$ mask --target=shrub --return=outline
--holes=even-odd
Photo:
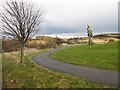
[[[41,43],[37,43],[34,39],[33,41],[27,42],[25,46],[29,48],[37,48],[41,46],[43,44]]]
[[[2,40],[2,49],[4,52],[17,51],[21,48],[19,48],[20,46],[18,42],[19,41],[13,40]]]
[[[46,47],[49,48],[57,47],[56,46],[57,44],[56,39],[52,38],[51,39],[47,39]]]
[[[26,47],[31,48],[35,48],[39,49],[50,48],[56,47],[56,39],[52,38],[47,38],[43,40],[33,40],[29,41],[26,43]]]
[[[114,42],[115,40],[114,39],[110,39],[109,42]]]

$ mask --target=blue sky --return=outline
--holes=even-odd
[[[114,32],[118,32],[118,1],[120,0],[27,0],[27,2],[29,2],[33,4],[38,8],[41,7],[44,11],[45,13],[44,18],[44,22],[42,23],[42,27],[39,33],[37,34],[53,34],[70,33],[81,33],[81,35],[86,35],[87,29],[87,24],[90,25],[91,28],[95,34],[98,33]],[[0,3],[3,4],[4,2],[4,0],[0,0]],[[22,0],[17,0],[20,1]]]

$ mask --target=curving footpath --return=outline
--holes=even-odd
[[[118,72],[116,71],[105,70],[96,68],[87,67],[75,65],[66,63],[60,61],[54,60],[50,58],[49,59],[49,54],[53,52],[68,48],[71,48],[69,47],[64,47],[66,48],[62,48],[47,52],[43,53],[41,53],[33,57],[32,60],[36,63],[44,67],[51,69],[55,71],[64,73],[68,74],[82,78],[92,81],[96,82],[110,86],[115,87],[120,87],[118,84]]]

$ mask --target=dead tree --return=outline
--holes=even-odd
[[[1,12],[0,14],[1,20],[1,25],[0,29],[2,32],[2,34],[4,34],[8,36],[12,36],[13,38],[18,40],[21,46],[21,63],[23,63],[24,59],[24,49],[26,42],[30,36],[34,35],[40,30],[41,24],[43,20],[43,13],[42,9],[40,9],[36,10],[32,5],[26,2],[22,2],[10,1],[11,2],[6,2],[6,6],[3,6],[5,12]]]

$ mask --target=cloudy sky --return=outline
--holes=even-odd
[[[92,29],[94,34],[98,33],[102,33],[117,32],[118,30],[118,1],[120,0],[26,0],[29,2],[33,4],[37,7],[42,7],[45,13],[44,17],[44,21],[42,25],[41,31],[37,34],[64,34],[68,33],[69,35],[72,33],[77,33],[77,35],[85,36],[87,32],[87,24],[90,25],[91,29]],[[0,2],[3,6],[5,0],[0,0]]]

